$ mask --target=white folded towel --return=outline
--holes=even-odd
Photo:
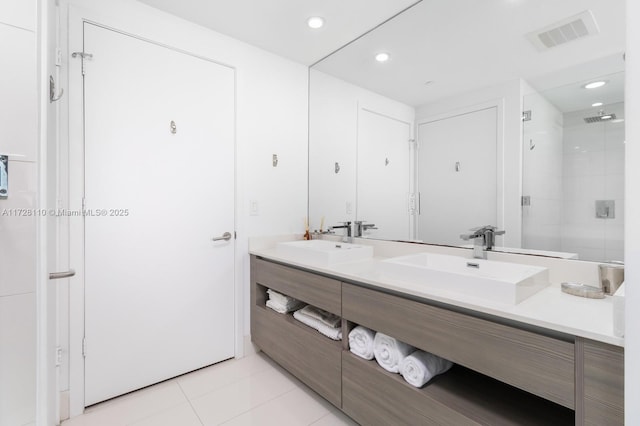
[[[337,341],[342,339],[342,332],[341,327],[330,327],[320,321],[305,314],[303,309],[293,312],[293,317],[297,320],[310,327],[316,330],[327,337],[333,340],[337,340]]]
[[[336,315],[311,305],[306,305],[301,311],[306,315],[312,318],[314,318],[320,321],[329,327],[335,328],[341,325],[341,318]]]
[[[289,312],[286,305],[281,304],[274,300],[270,299],[266,301],[266,306],[279,313],[284,314],[285,314]]]
[[[374,357],[374,343],[375,333],[374,331],[362,326],[356,326],[349,334],[349,346],[352,353],[367,360],[372,360]]]
[[[298,300],[288,296],[283,295],[269,288],[267,291],[269,298],[266,302],[266,306],[280,313],[286,313],[291,312],[304,306],[304,303]]]
[[[447,371],[452,367],[453,362],[424,351],[417,350],[405,358],[400,365],[400,372],[406,381],[410,384],[419,388],[423,386],[434,377]]]
[[[415,350],[412,346],[379,332],[378,332],[374,339],[374,355],[376,360],[381,367],[390,372],[395,373],[399,372],[400,363],[411,353]]]

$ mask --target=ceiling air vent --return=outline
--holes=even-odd
[[[544,28],[527,34],[526,37],[535,45],[538,50],[542,51],[591,35],[597,34],[599,30],[592,13],[589,9],[579,14],[569,17]]]

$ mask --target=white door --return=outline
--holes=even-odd
[[[456,245],[466,244],[459,236],[471,228],[486,225],[497,225],[497,107],[493,107],[430,122],[422,123],[418,126],[418,136],[419,144],[417,168],[418,172],[418,189],[420,193],[420,213],[418,223],[418,235],[421,240],[434,243]]]
[[[84,60],[85,136],[85,406],[230,358],[234,355],[234,239],[212,241],[226,232],[234,236],[234,101],[234,69],[161,46],[89,24],[84,25],[84,50],[93,56]]]
[[[365,236],[388,239],[410,239],[409,228],[408,194],[410,190],[410,157],[409,140],[411,136],[411,124],[361,107],[358,114],[357,214],[357,219],[376,225],[376,229],[365,232]]]

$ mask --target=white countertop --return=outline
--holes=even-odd
[[[379,263],[388,257],[377,256],[368,260],[336,264],[328,267],[319,267],[294,261],[278,253],[273,245],[269,247],[257,247],[250,250],[251,254],[336,277],[336,278],[363,283],[372,286],[447,304],[506,319],[563,333],[582,337],[618,346],[624,346],[624,338],[614,336],[613,317],[613,299],[608,296],[603,299],[589,299],[562,293],[558,284],[552,284],[519,304],[513,305],[504,305],[458,293],[449,292],[430,288],[426,285],[421,285],[384,278],[379,271]]]

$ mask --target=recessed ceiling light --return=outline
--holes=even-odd
[[[603,120],[609,120],[613,117],[612,116],[607,114],[608,115],[604,115],[600,117],[602,121]]]
[[[390,59],[390,55],[388,53],[382,52],[377,54],[376,53],[375,59],[376,61],[381,62],[385,62],[389,60]]]
[[[321,17],[315,16],[313,17],[308,18],[307,23],[310,28],[314,29],[318,29],[324,26],[324,19]]]
[[[596,102],[592,104],[592,107],[598,107],[603,105],[603,102]]]
[[[583,86],[586,89],[593,89],[598,88],[603,86],[608,83],[605,81],[593,81],[595,82],[591,82]]]

